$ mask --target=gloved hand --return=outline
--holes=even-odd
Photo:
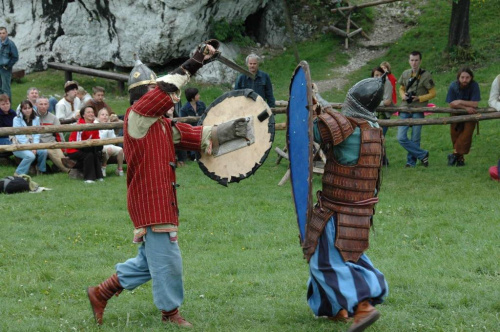
[[[200,44],[195,52],[192,57],[192,59],[199,63],[204,64],[208,63],[214,60],[213,56],[217,51],[220,45],[219,41],[215,39],[210,39]]]
[[[229,141],[239,138],[246,138],[247,130],[247,122],[246,118],[239,118],[232,122],[228,122],[220,124],[221,125],[216,126],[216,132],[218,144],[221,145]]]

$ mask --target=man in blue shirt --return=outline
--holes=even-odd
[[[475,114],[480,100],[480,91],[478,83],[473,80],[474,76],[472,70],[467,67],[462,67],[457,74],[457,80],[451,83],[447,94],[446,101],[451,108],[460,109],[465,109],[470,114]],[[468,154],[471,146],[473,133],[475,128],[475,122],[463,122],[461,123],[451,124],[450,130],[451,138],[453,145],[453,153],[448,155],[448,166],[465,166],[464,158],[464,154]]]
[[[0,94],[7,94],[11,100],[12,99],[10,86],[12,75],[12,69],[14,65],[19,59],[18,52],[17,48],[13,41],[8,38],[8,33],[6,27],[0,27],[0,39],[1,43],[0,56]]]
[[[275,107],[275,99],[273,93],[272,83],[268,74],[258,69],[259,67],[260,57],[253,53],[248,55],[246,59],[246,64],[250,72],[255,75],[255,79],[253,80],[249,77],[245,75],[241,74],[237,79],[235,85],[235,90],[246,89],[252,89],[264,99],[270,107]]]

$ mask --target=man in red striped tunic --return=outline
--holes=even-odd
[[[137,256],[116,265],[116,273],[98,286],[88,288],[88,294],[96,322],[102,325],[102,317],[108,300],[114,295],[118,295],[123,289],[132,290],[152,279],[153,296],[155,304],[162,314],[162,321],[188,327],[193,326],[179,314],[178,308],[183,301],[182,260],[177,241],[178,219],[175,172],[175,148],[197,151],[203,150],[210,154],[213,135],[224,142],[246,136],[246,124],[244,119],[236,120],[234,125],[219,125],[216,132],[212,133],[212,127],[193,126],[172,121],[165,116],[180,99],[180,88],[187,83],[190,77],[210,59],[220,44],[213,39],[197,49],[193,57],[171,73],[155,80],[143,80],[138,88],[142,87],[145,94],[127,110],[124,121],[124,151],[127,158],[127,204],[129,213],[134,225],[134,242],[141,243]],[[156,82],[156,87],[147,92],[147,86]],[[140,76],[140,70],[134,74],[134,69],[131,75]],[[131,103],[135,101],[131,88]],[[154,74],[149,77],[156,78]]]

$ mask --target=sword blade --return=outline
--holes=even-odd
[[[253,80],[255,79],[255,75],[238,65],[232,61],[226,58],[219,53],[219,55],[216,56],[215,59],[229,67],[249,77]]]

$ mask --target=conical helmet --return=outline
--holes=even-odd
[[[128,88],[129,92],[133,88],[144,85],[156,84],[157,75],[149,68],[144,64],[143,64],[137,55],[138,54],[134,54],[135,61],[135,65],[131,72],[129,76],[128,84]]]
[[[383,99],[385,79],[385,74],[383,77],[375,78],[368,78],[360,81],[353,86],[348,92],[342,108],[342,111],[346,116],[359,117],[372,120],[377,118],[373,114]]]

